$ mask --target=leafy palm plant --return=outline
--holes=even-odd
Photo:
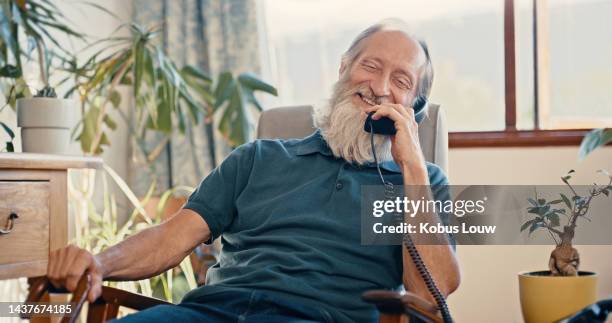
[[[130,25],[131,36],[104,38],[91,46],[103,46],[81,65],[78,65],[76,58],[64,62],[65,69],[70,74],[61,82],[74,81],[74,85],[66,92],[66,98],[76,92],[80,100],[83,118],[77,130],[79,133],[76,139],[80,142],[82,150],[89,155],[102,153],[104,145],[110,145],[106,131],[116,129],[116,123],[108,113],[109,106],[118,107],[122,99],[117,89],[119,85],[131,85],[134,94],[137,124],[135,128],[130,128],[137,138],[143,138],[149,128],[164,133],[170,133],[173,127],[173,120],[177,120],[179,131],[184,132],[186,119],[190,118],[196,124],[199,120],[199,106],[187,89],[187,85],[182,75],[175,65],[153,41],[159,31],[152,29],[146,30],[135,24]],[[209,79],[194,67],[184,68],[206,83]]]
[[[146,29],[136,24],[129,24],[131,36],[106,38],[91,44],[98,47],[97,51],[80,66],[75,59],[64,62],[65,70],[71,75],[62,81],[74,80],[74,86],[69,89],[66,96],[78,92],[83,116],[76,138],[80,141],[82,150],[89,154],[101,154],[104,145],[110,145],[106,131],[115,129],[117,125],[108,112],[109,106],[117,108],[122,99],[117,87],[121,85],[131,86],[135,105],[135,124],[131,124],[121,110],[117,110],[126,123],[146,164],[150,165],[160,155],[175,128],[184,135],[188,121],[196,125],[203,119],[209,124],[213,124],[213,116],[220,115],[219,130],[232,147],[248,141],[254,126],[252,111],[263,109],[253,93],[260,91],[276,95],[276,89],[247,72],[235,77],[229,72],[221,73],[216,82],[195,66],[188,65],[179,69],[158,45],[159,28]],[[162,135],[153,148],[147,148],[146,137],[150,130]],[[209,137],[209,144],[214,145],[213,139]]]

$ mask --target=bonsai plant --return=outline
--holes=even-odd
[[[560,192],[560,199],[549,201],[543,198],[538,197],[536,192],[535,199],[529,199],[531,206],[527,208],[528,213],[535,214],[535,217],[522,224],[521,231],[528,229],[530,234],[536,230],[541,229],[547,230],[557,246],[552,251],[549,262],[549,269],[552,276],[573,276],[577,275],[580,261],[579,254],[576,249],[572,247],[572,241],[574,237],[578,219],[585,218],[591,204],[595,198],[603,196],[609,197],[612,192],[612,176],[602,169],[600,172],[607,175],[609,179],[608,183],[603,185],[593,184],[592,188],[585,194],[580,195],[570,183],[571,175],[575,170],[570,170],[566,176],[560,178],[569,188],[571,192],[571,198]],[[560,215],[566,215],[567,223],[561,227]],[[565,206],[561,208],[555,208],[554,205],[563,203]]]
[[[560,179],[569,188],[569,194],[559,193],[559,198],[547,201],[544,197],[536,195],[528,200],[530,205],[527,209],[528,213],[535,216],[521,225],[521,232],[529,229],[529,235],[537,230],[546,230],[555,243],[555,247],[551,253],[548,263],[549,271],[528,272],[519,274],[519,284],[523,316],[527,322],[549,322],[561,319],[596,301],[596,284],[597,276],[591,272],[579,271],[580,259],[579,253],[573,246],[573,241],[579,221],[586,219],[591,205],[596,199],[612,196],[612,176],[605,170],[598,171],[607,176],[607,183],[601,184],[594,183],[586,192],[580,193],[576,187],[569,182],[575,170],[571,170]]]

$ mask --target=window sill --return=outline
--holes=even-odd
[[[526,147],[549,146],[579,146],[585,134],[592,129],[569,129],[567,130],[540,130],[518,131],[514,130],[500,131],[476,132],[453,132],[449,133],[449,148],[463,148],[486,147]]]

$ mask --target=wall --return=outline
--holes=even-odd
[[[517,272],[546,269],[552,246],[457,246],[457,252],[462,272],[461,288],[449,298],[449,306],[457,322],[522,322],[518,292]],[[507,185],[530,184],[560,185],[559,178],[571,169],[577,170],[573,180],[575,184],[589,184],[601,176],[594,172],[601,167],[612,171],[612,147],[607,147],[594,152],[582,162],[577,161],[577,147],[540,147],[536,148],[451,149],[449,153],[449,175],[451,183],[464,185],[475,184]],[[612,246],[577,246],[581,256],[581,269],[598,272],[599,276],[599,298],[612,296]]]

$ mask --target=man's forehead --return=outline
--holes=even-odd
[[[425,63],[425,56],[422,48],[418,41],[401,31],[391,30],[386,31],[384,30],[374,33],[365,39],[359,56],[362,58],[375,58],[384,62],[392,64],[407,70],[415,72]]]

